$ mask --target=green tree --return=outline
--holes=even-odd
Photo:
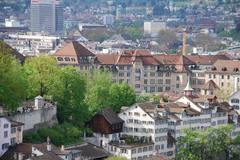
[[[45,96],[49,95],[49,91],[51,91],[53,85],[52,85],[56,80],[58,77],[58,72],[59,70],[55,59],[53,58],[55,57],[45,56],[40,56],[38,57],[28,58],[24,66],[28,79],[29,83],[28,97],[31,98],[32,98],[38,95]]]
[[[175,33],[170,30],[161,30],[159,33],[158,41],[160,45],[160,50],[167,50],[167,51],[171,49],[174,45],[175,44],[178,42],[178,39]]]
[[[181,137],[177,140],[177,146],[178,150],[176,155],[177,159],[182,160],[188,159],[190,160],[195,159],[199,160],[212,159],[219,159],[220,157],[224,157],[228,158],[228,155],[229,147],[232,143],[230,135],[232,128],[231,126],[221,126],[223,127],[215,128],[210,128],[204,131],[199,131],[185,130],[184,133],[185,135]]]
[[[128,106],[133,105],[136,101],[136,97],[134,89],[128,85],[128,84],[124,82],[125,83],[117,84],[112,84],[109,91],[109,102],[111,107],[116,111],[120,111],[121,107],[124,106]]]
[[[18,62],[12,55],[13,54],[13,50],[6,46],[6,44],[2,42],[0,42],[0,107],[2,104],[2,106],[11,111],[12,111],[17,108],[19,104],[26,96],[25,91],[27,87],[27,82],[22,67]]]
[[[112,84],[112,79],[111,74],[105,71],[102,71],[94,69],[91,74],[87,77],[87,90],[85,100],[86,104],[89,106],[89,110],[92,115],[101,109],[109,106],[110,105],[108,101],[109,93],[110,88]]]
[[[61,123],[66,122],[70,122],[75,125],[79,126],[83,126],[88,117],[88,109],[84,101],[86,89],[86,83],[85,79],[76,68],[72,67],[63,67],[59,72],[59,77],[54,83],[54,89],[51,90],[51,95],[53,95],[53,99],[58,102],[58,119]]]

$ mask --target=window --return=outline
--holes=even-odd
[[[119,66],[119,70],[124,70],[124,66]]]
[[[158,87],[158,92],[162,92],[163,91],[163,87]]]
[[[158,77],[163,77],[163,73],[159,72],[158,73]]]
[[[153,146],[149,146],[149,151],[152,151],[153,150]]]
[[[11,133],[16,133],[16,128],[14,127],[12,128],[11,129]]]
[[[221,82],[221,86],[224,86],[224,82]]]
[[[163,84],[163,79],[158,79],[158,84]]]
[[[170,77],[171,75],[171,73],[166,73],[165,75],[166,77]]]
[[[143,149],[143,152],[147,152],[148,150],[147,146],[146,148],[145,146]]]
[[[155,92],[155,87],[150,87],[150,92]]]
[[[8,136],[8,131],[4,131],[4,138],[7,138]]]
[[[144,72],[144,77],[147,77],[148,75],[148,73]]]
[[[178,84],[176,84],[176,88],[179,88],[181,86]]]
[[[154,77],[155,76],[155,72],[150,72],[150,77]]]
[[[136,153],[136,149],[132,149],[132,154],[135,154]]]
[[[76,61],[75,58],[71,58],[71,61],[74,62]]]
[[[135,76],[135,80],[137,81],[140,81],[140,76]]]
[[[16,138],[11,138],[11,145],[14,145],[16,142]]]
[[[138,148],[138,153],[141,153],[142,152],[142,148]]]
[[[9,144],[10,143],[5,143],[3,144],[2,145],[2,150],[4,150],[8,148]]]
[[[69,60],[70,62],[70,58],[69,57],[65,57],[64,60],[68,62]]]
[[[119,77],[124,77],[124,73],[122,72],[120,72],[119,75]]]
[[[231,103],[239,103],[239,99],[231,99]]]
[[[228,81],[230,79],[230,75],[228,75],[227,77]]]
[[[155,70],[155,66],[150,66],[151,71],[152,70]]]
[[[127,77],[130,77],[130,72],[127,72]]]
[[[171,80],[170,79],[166,79],[165,82],[167,84],[171,84]]]
[[[170,91],[170,87],[165,87],[165,91]]]
[[[214,80],[216,77],[215,73],[213,76]]]
[[[8,128],[9,126],[10,125],[6,123],[5,125],[4,123],[4,128]]]
[[[210,73],[209,76],[210,80],[212,77],[212,75]]]
[[[180,79],[179,75],[178,77],[177,75],[176,80],[179,81]]]
[[[59,61],[63,61],[63,58],[61,57],[57,57],[58,62]]]
[[[121,153],[126,153],[127,152],[126,149],[121,149]]]
[[[155,84],[155,79],[151,79],[150,82],[150,84]]]
[[[224,79],[224,75],[220,76],[223,78],[221,79]]]
[[[144,79],[144,84],[148,84],[148,80],[146,79]]]
[[[136,84],[135,87],[136,88],[140,88],[140,84]]]

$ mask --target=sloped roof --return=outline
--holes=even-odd
[[[13,56],[18,60],[19,60],[20,63],[23,64],[25,60],[25,56],[20,53],[16,50],[14,49],[9,45],[5,42],[0,40],[0,51],[4,52],[2,51],[5,50],[9,50],[11,52],[12,56]]]
[[[55,56],[75,56],[79,57],[86,56],[95,56],[95,54],[88,49],[83,45],[75,41],[71,41],[73,42],[68,43],[59,50],[56,52]]]
[[[202,89],[207,90],[215,90],[220,88],[217,86],[217,85],[213,80],[209,80],[208,82],[203,85]]]
[[[213,65],[212,69],[207,71],[211,72],[218,72],[233,73],[239,74],[240,72],[240,60],[217,60]]]
[[[108,108],[104,109],[97,113],[97,115],[101,115],[105,117],[105,118],[110,124],[114,124],[123,123],[123,120],[120,118],[119,117],[116,112],[114,112],[111,108]]]
[[[77,150],[81,151],[81,156],[86,157],[92,159],[101,159],[105,158],[109,156],[109,153],[108,153],[103,149],[94,145],[87,143],[83,144],[78,146],[66,148],[66,150]]]
[[[224,54],[221,54],[217,55],[189,55],[186,57],[195,63],[201,65],[212,65],[218,60],[227,60],[231,59],[226,55]]]

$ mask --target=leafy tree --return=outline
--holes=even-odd
[[[112,106],[115,111],[120,111],[121,107],[124,106],[128,106],[132,105],[136,102],[136,98],[134,89],[128,85],[128,84],[124,82],[125,83],[117,84],[112,84],[112,85],[109,91],[109,101],[111,108]]]
[[[93,114],[103,108],[108,107],[110,105],[108,101],[109,93],[110,88],[112,84],[112,79],[111,74],[105,71],[95,70],[93,70],[91,74],[87,77],[87,90],[85,100],[86,104],[89,106],[89,110],[91,114]]]
[[[233,92],[233,87],[229,85],[228,86],[223,89],[224,88],[216,90],[215,93],[215,94],[220,101],[224,102],[228,101],[230,97]]]
[[[12,55],[13,50],[6,46],[6,44],[2,42],[0,42],[0,105],[11,111],[12,111],[17,108],[19,103],[26,97],[26,95],[24,91],[27,87],[27,82],[22,67],[18,62]]]
[[[53,57],[47,56],[40,56],[38,57],[28,58],[24,66],[28,79],[29,83],[28,97],[31,98],[32,98],[38,95],[45,96],[47,96],[51,90],[53,85],[52,85],[56,80],[58,77],[58,67],[56,61]]]
[[[79,72],[80,71],[75,68],[71,67],[63,67],[59,72],[59,77],[56,82],[55,80],[54,86],[54,90],[53,88],[51,95],[53,95],[54,100],[58,102],[58,119],[61,123],[66,122],[70,122],[75,125],[80,126],[82,126],[87,119],[88,115],[88,109],[85,104],[84,101],[86,89],[86,82],[84,78]]]
[[[81,143],[81,137],[82,133],[79,128],[73,126],[73,125],[69,123],[65,123],[60,125],[55,125],[51,128],[42,128],[35,132],[25,135],[23,141],[29,143],[41,143],[46,142],[47,138],[48,137],[49,137],[52,143],[57,146],[65,145],[69,145],[74,144]]]
[[[163,50],[170,50],[178,41],[178,39],[175,33],[169,30],[162,30],[159,32],[159,36],[158,41],[160,45],[160,49]]]
[[[204,131],[198,131],[186,130],[184,131],[185,135],[177,140],[177,156],[176,154],[177,159],[182,160],[189,159],[189,160],[193,159],[198,160],[213,159],[218,159],[225,156],[227,159],[228,155],[229,147],[232,144],[230,134],[232,127],[230,126],[221,126],[223,127],[215,128],[210,128]]]

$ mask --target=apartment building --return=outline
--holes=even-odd
[[[123,130],[122,135],[126,135],[131,136],[135,138],[140,139],[144,138],[149,139],[154,143],[154,146],[153,153],[156,154],[158,153],[169,157],[173,157],[174,155],[174,147],[172,144],[168,143],[168,122],[166,114],[165,116],[166,111],[151,103],[143,103],[141,104],[136,104],[124,110],[120,113],[119,112],[119,117],[124,120]]]
[[[103,69],[108,70],[112,73],[113,77],[113,81],[117,83],[126,82],[135,88],[136,93],[146,92],[153,93],[168,91],[180,92],[186,85],[187,80],[187,76],[190,71],[190,68],[195,64],[186,57],[181,55],[153,55],[147,50],[125,50],[120,53],[112,54],[96,54],[88,49],[83,45],[76,42],[66,43],[63,48],[56,52],[55,56],[58,64],[63,65],[71,65],[80,67],[80,71],[89,72],[94,65],[99,69]]]
[[[1,117],[0,118],[0,156],[4,154],[7,150],[9,146],[17,144],[22,143],[23,135],[23,126],[24,124],[19,122],[13,121],[3,116]]]

